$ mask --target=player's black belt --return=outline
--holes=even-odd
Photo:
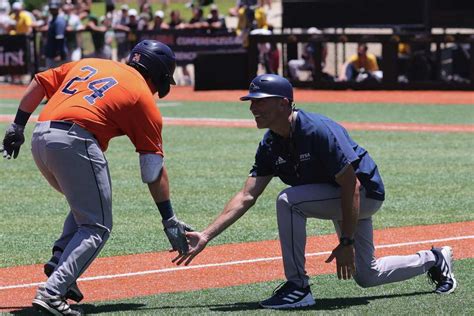
[[[65,121],[51,121],[50,124],[50,128],[65,130],[69,130],[74,123],[73,122]]]

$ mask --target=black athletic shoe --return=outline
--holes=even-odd
[[[441,248],[432,248],[431,250],[435,255],[437,259],[435,264],[427,273],[432,283],[436,285],[435,293],[442,294],[450,294],[455,290],[457,286],[457,282],[454,277],[453,268],[453,254],[452,247],[446,246]]]
[[[37,291],[36,295],[31,304],[38,310],[49,314],[56,315],[61,315],[78,316],[83,315],[82,311],[73,309],[71,307],[67,302],[66,299],[58,295],[53,295],[48,292],[44,287],[39,287]]]
[[[264,308],[273,309],[288,309],[311,306],[315,304],[315,301],[313,297],[309,285],[305,288],[301,288],[297,286],[294,283],[287,281],[274,291],[273,295],[268,299],[260,302],[260,306]]]
[[[76,282],[74,282],[69,288],[65,296],[66,299],[70,299],[78,303],[83,300],[84,297],[78,286]],[[59,259],[53,256],[44,266],[44,273],[49,277],[54,271],[59,261]]]

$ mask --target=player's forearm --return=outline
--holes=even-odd
[[[255,199],[241,191],[237,194],[228,202],[223,211],[216,219],[211,225],[202,232],[205,238],[208,242],[214,238],[238,220],[241,216],[245,214],[248,209],[252,207],[255,203]]]
[[[33,79],[27,88],[25,93],[22,98],[20,102],[19,109],[25,112],[29,113],[33,113],[36,109],[45,96],[44,88],[34,79]]]
[[[148,187],[151,195],[156,204],[170,199],[169,186],[169,182],[167,172],[165,167],[163,165],[160,175],[157,180],[151,183],[148,183]]]

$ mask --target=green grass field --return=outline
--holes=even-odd
[[[387,198],[383,208],[374,218],[375,228],[444,223],[474,220],[474,186],[473,182],[474,138],[471,133],[418,133],[370,131],[352,131],[351,136],[368,150],[378,164],[386,186]],[[178,216],[199,230],[204,228],[221,211],[224,204],[242,185],[251,166],[258,142],[263,134],[262,130],[241,128],[213,128],[165,126],[163,135],[173,203]],[[1,161],[0,239],[0,267],[42,263],[49,258],[51,244],[59,234],[63,220],[68,210],[65,200],[48,185],[34,165],[28,144],[33,124],[28,124],[27,141],[16,161]],[[316,307],[301,314],[327,313],[348,314],[424,314],[436,311],[448,314],[470,314],[474,312],[472,271],[474,267],[474,258],[456,262],[456,272],[461,288],[453,295],[442,297],[428,293],[432,288],[423,276],[407,282],[370,289],[361,289],[352,282],[338,281],[335,275],[312,277],[313,293],[319,301]],[[113,139],[106,154],[112,175],[114,206],[114,230],[100,257],[165,250],[169,247],[162,231],[159,214],[150,197],[146,186],[141,183],[137,155],[126,137]],[[278,281],[244,286],[174,294],[169,294],[89,305],[84,308],[88,313],[135,314],[206,314],[232,312],[239,314],[256,314],[265,312],[257,309],[256,301],[268,297]],[[474,124],[474,106],[458,105],[334,104],[298,104],[299,107],[322,113],[340,121],[369,122],[411,122],[441,124]],[[237,242],[277,239],[277,233],[274,201],[277,194],[285,186],[276,178],[252,210],[238,222],[213,241],[212,245]],[[163,116],[179,117],[251,118],[247,105],[240,103],[199,103],[183,102],[171,107],[163,102]],[[308,220],[308,233],[312,235],[333,233],[332,223],[315,220]],[[18,100],[2,100],[0,104],[0,114],[13,114]],[[0,131],[4,130],[7,124],[1,122]]]

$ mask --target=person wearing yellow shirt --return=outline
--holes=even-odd
[[[23,6],[21,2],[14,2],[12,6],[12,12],[11,17],[15,22],[15,28],[10,31],[10,35],[29,34],[32,32],[33,21],[30,14],[27,11],[23,10]]]
[[[357,47],[357,53],[352,56],[344,63],[342,72],[341,81],[352,81],[356,80],[359,74],[363,73],[369,76],[373,76],[377,79],[381,75],[377,61],[377,59],[375,55],[367,52],[368,48],[366,43],[359,43]]]

